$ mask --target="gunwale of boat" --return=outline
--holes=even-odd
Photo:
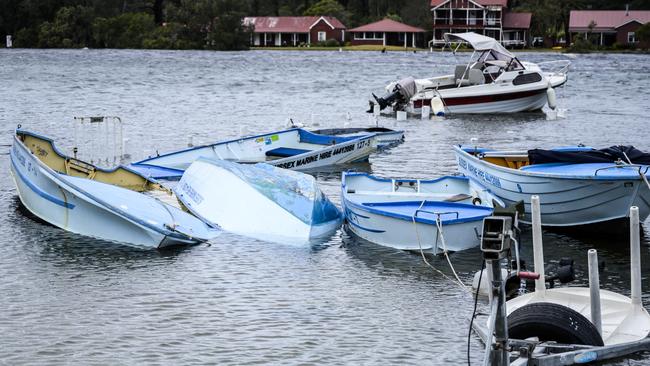
[[[104,169],[82,160],[68,156],[59,150],[52,139],[35,133],[23,130],[16,130],[15,138],[34,156],[46,166],[55,172],[63,175],[88,179],[145,194],[175,207],[184,209],[172,190],[133,171],[121,165],[111,169]]]

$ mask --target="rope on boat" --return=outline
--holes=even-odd
[[[645,174],[641,172],[641,170],[639,167],[639,174],[649,189],[650,189],[650,183],[647,178]],[[633,165],[630,159],[624,151],[623,154],[627,160],[630,165]]]
[[[440,270],[435,267],[427,260],[423,250],[416,221],[416,217],[417,211],[421,209],[426,202],[424,199],[412,217],[412,221],[414,225],[416,236],[418,243],[420,253],[425,264],[441,275],[448,280],[452,282],[456,283],[465,291],[471,294],[471,290],[461,281],[455,269],[450,260],[446,246],[442,229],[442,225],[440,221],[440,215],[437,216],[436,221],[436,225],[438,229],[436,236],[436,246],[437,244],[438,236],[440,236],[442,242],[443,248],[443,252],[455,278],[455,280],[450,277]]]

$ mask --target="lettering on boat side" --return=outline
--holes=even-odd
[[[14,155],[15,155],[22,166],[26,166],[26,160],[25,158],[18,150],[15,146],[15,145],[11,148],[13,148]]]
[[[460,158],[458,162],[461,167],[466,170],[472,175],[481,180],[496,187],[501,188],[501,184],[499,178],[476,167],[471,164],[467,163],[464,159]]]
[[[181,186],[181,188],[192,200],[198,204],[199,204],[203,201],[203,197],[197,192],[189,185],[188,186],[187,182],[183,182]]]
[[[370,146],[370,139],[347,145],[311,155],[299,159],[278,164],[274,164],[275,166],[280,168],[289,169],[313,163],[317,161],[327,159],[340,154],[345,153],[351,152],[357,149]]]

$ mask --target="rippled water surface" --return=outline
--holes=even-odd
[[[133,159],[193,144],[283,128],[288,117],[318,127],[365,126],[370,122],[364,113],[371,90],[380,93],[386,82],[409,75],[422,76],[446,73],[468,56],[436,53],[286,52],[253,51],[240,53],[88,50],[12,50],[0,50],[0,143],[2,147],[0,186],[0,222],[2,227],[0,273],[0,364],[35,364],[418,364],[444,365],[464,362],[471,301],[458,287],[424,265],[419,256],[375,246],[340,231],[326,242],[307,246],[272,244],[225,233],[207,245],[165,252],[140,250],[85,238],[38,222],[21,209],[9,171],[8,151],[16,125],[49,135],[66,148],[72,143],[72,116],[115,115],[125,120],[126,148]],[[543,113],[506,116],[462,116],[433,121],[380,119],[382,125],[406,130],[406,142],[390,152],[371,156],[371,171],[378,175],[424,178],[456,171],[451,146],[478,137],[481,144],[504,148],[546,147],[580,143],[601,147],[629,143],[650,151],[648,124],[650,69],[647,55],[574,55],[523,53],[520,58],[535,62],[570,59],[573,63],[568,85],[557,94],[564,118],[549,121]],[[585,238],[545,232],[545,251],[550,262],[567,255],[576,259],[579,280],[573,285],[585,285],[586,250],[596,247],[607,266],[601,277],[602,287],[629,294],[628,244],[624,238]],[[451,255],[454,265],[467,283],[480,265],[480,252],[476,249]],[[644,304],[650,304],[650,250],[646,237],[642,249]],[[317,176],[325,192],[338,204],[340,179],[338,173]],[[472,337],[472,362],[482,362],[481,342]],[[610,364],[649,364],[650,356],[639,356]],[[524,232],[524,256],[530,260],[530,232]],[[432,264],[450,273],[443,259],[435,259]]]

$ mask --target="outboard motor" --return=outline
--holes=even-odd
[[[374,93],[372,94],[381,111],[382,110],[391,105],[395,104],[399,106],[407,103],[416,93],[417,89],[415,83],[415,79],[412,77],[408,77],[398,81],[395,85],[391,92],[388,93],[382,97],[377,97]],[[367,112],[372,114],[375,101],[370,101],[370,108]]]

